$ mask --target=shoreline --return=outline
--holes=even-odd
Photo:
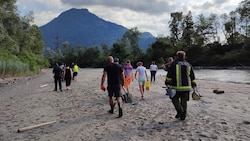
[[[38,74],[33,75],[31,76],[15,77],[0,78],[0,88],[6,85],[10,85],[14,84],[18,81],[24,79],[28,79],[39,76],[41,74],[47,72],[47,70],[51,70],[51,68],[47,68],[49,69],[44,69]],[[214,81],[217,82],[227,83],[244,84],[250,85],[250,82],[238,82],[232,81],[228,80],[230,81],[217,80],[210,78],[211,79],[207,78],[208,79],[202,78],[196,78],[196,80]],[[194,67],[194,69],[199,70],[238,70],[236,69],[232,69],[228,68],[225,69],[216,67],[214,68],[215,67],[210,67],[200,68]],[[81,68],[82,71],[86,71],[85,70],[89,71],[102,72],[102,69],[104,68]],[[160,76],[165,76],[163,75],[158,73],[155,75]],[[164,72],[167,73],[167,72],[162,69],[159,69],[159,70]],[[249,70],[247,69],[238,69],[239,70]],[[147,70],[147,71],[150,76],[150,73],[148,69]],[[249,68],[250,70],[250,67]]]

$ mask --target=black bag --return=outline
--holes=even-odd
[[[132,94],[128,93],[126,89],[123,87],[121,88],[123,89],[125,94],[122,96],[123,101],[126,103],[132,103]]]

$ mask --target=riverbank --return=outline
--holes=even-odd
[[[129,141],[142,140],[154,140],[158,141],[167,140],[174,140],[179,141],[188,140],[200,140],[204,141],[213,140],[250,140],[250,97],[249,93],[250,85],[244,84],[197,80],[198,88],[199,93],[203,96],[201,100],[195,101],[191,99],[188,103],[188,114],[185,122],[174,118],[176,113],[170,99],[165,95],[164,82],[158,75],[155,83],[151,83],[151,89],[145,92],[145,100],[141,101],[137,82],[133,81],[131,85],[131,92],[133,96],[133,103],[123,103],[124,117],[117,119],[118,113],[117,106],[113,115],[108,113],[109,108],[107,92],[103,92],[100,88],[101,76],[101,71],[94,71],[90,69],[82,69],[79,73],[77,80],[72,82],[71,90],[67,91],[65,88],[65,83],[63,83],[63,92],[54,92],[53,75],[50,70],[44,70],[40,74],[33,77],[18,79],[14,83],[0,87],[0,141],[18,141],[22,140],[33,141],[38,140],[42,141],[53,140],[67,141],[72,140],[82,140],[86,141],[99,140],[101,141],[106,140],[125,140]],[[19,128],[51,121],[56,121],[56,123],[46,126],[19,133],[17,132]],[[216,94],[212,92],[216,89],[226,91],[222,94]]]

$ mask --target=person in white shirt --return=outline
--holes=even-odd
[[[151,83],[153,80],[155,83],[155,77],[156,73],[158,70],[158,68],[154,61],[152,61],[152,65],[151,63],[150,67],[151,79]]]
[[[148,76],[146,70],[146,68],[144,67],[142,62],[138,62],[137,64],[138,68],[137,66],[135,74],[135,79],[137,79],[137,72],[138,74],[138,79],[139,87],[141,95],[141,99],[144,100],[144,90],[145,82],[148,81]]]

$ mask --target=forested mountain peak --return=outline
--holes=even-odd
[[[48,23],[40,27],[42,32],[45,44],[46,47],[50,47],[52,49],[60,48],[63,42],[68,41],[72,47],[78,46],[78,45],[86,47],[95,46],[99,46],[102,44],[106,44],[110,47],[112,47],[112,44],[122,37],[123,35],[128,29],[121,25],[116,24],[108,21],[106,21],[91,13],[86,9],[79,9],[73,8],[63,12],[57,17]],[[144,50],[149,46],[147,45],[155,41],[155,37],[153,37],[150,33],[146,32],[147,33],[142,33],[141,39],[139,42],[140,47]]]

